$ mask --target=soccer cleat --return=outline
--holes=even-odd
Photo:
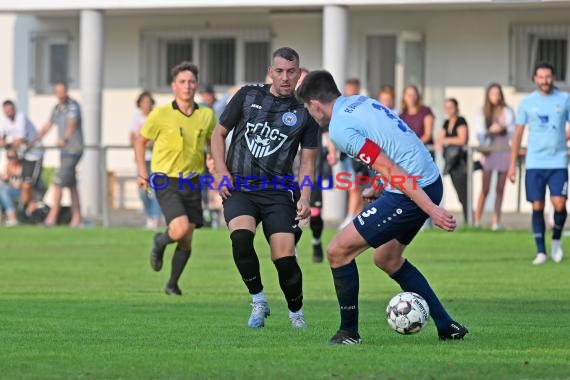
[[[555,263],[559,263],[562,261],[564,254],[562,247],[558,243],[558,247],[552,249],[551,253],[552,259]]]
[[[182,296],[182,293],[180,289],[177,284],[175,287],[169,287],[168,284],[165,288],[165,294],[169,295]]]
[[[162,267],[163,263],[163,258],[164,252],[166,247],[161,245],[157,243],[157,239],[162,233],[155,233],[153,240],[153,245],[151,250],[150,261],[151,268],[155,271],[160,271]]]
[[[319,242],[319,244],[313,244],[313,258],[312,258],[314,263],[321,263],[323,260],[323,253],[322,246]]]
[[[248,327],[253,328],[257,328],[264,327],[264,320],[270,315],[270,311],[269,306],[267,302],[261,301],[263,302],[256,302],[252,303],[252,309],[251,314],[248,321]]]
[[[438,332],[439,338],[441,340],[463,340],[465,335],[469,332],[467,328],[454,321],[452,321],[448,326],[446,330]]]
[[[353,345],[362,343],[360,336],[357,332],[353,332],[345,330],[338,330],[332,338],[328,342],[329,345],[343,344],[348,345]]]
[[[303,329],[307,327],[306,320],[305,322],[304,317],[302,313],[295,313],[289,317],[291,324],[292,328],[297,329]]]
[[[535,258],[532,262],[532,264],[536,265],[540,265],[546,263],[547,259],[547,255],[544,253],[537,253],[536,257]]]

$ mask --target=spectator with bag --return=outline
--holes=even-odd
[[[466,121],[459,113],[458,103],[456,99],[452,98],[446,99],[444,107],[447,118],[444,123],[436,143],[436,149],[441,151],[443,148],[443,154],[445,162],[444,174],[449,174],[463,209],[464,222],[467,223],[469,209],[468,211],[467,192],[467,153],[464,148],[468,145],[468,126]]]
[[[475,215],[475,225],[480,226],[482,216],[486,200],[489,193],[491,180],[493,172],[497,171],[497,182],[495,192],[495,202],[492,217],[492,231],[500,230],[500,223],[504,189],[507,177],[507,172],[509,168],[510,156],[509,144],[515,125],[515,116],[513,111],[505,102],[502,89],[500,85],[496,83],[492,83],[487,87],[484,104],[478,127],[477,137],[479,141],[480,146],[488,147],[498,150],[484,154],[482,189],[477,204]]]

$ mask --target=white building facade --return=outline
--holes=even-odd
[[[570,86],[570,1],[421,1],[403,0],[291,1],[285,6],[273,2],[249,0],[197,1],[166,0],[80,1],[56,0],[50,2],[21,0],[17,2],[0,1],[0,40],[3,52],[0,62],[0,99],[13,98],[39,127],[46,121],[55,102],[50,89],[55,80],[66,80],[73,95],[83,106],[86,145],[123,145],[128,143],[128,130],[135,108],[135,98],[143,88],[152,91],[159,103],[169,101],[168,68],[183,59],[195,61],[200,69],[200,81],[212,84],[221,94],[235,84],[263,81],[271,50],[281,46],[291,46],[300,53],[302,66],[312,69],[324,68],[331,71],[340,85],[349,77],[359,78],[365,91],[373,98],[381,84],[394,85],[398,96],[406,84],[416,84],[422,89],[425,103],[434,110],[436,132],[444,121],[443,104],[445,98],[454,97],[459,101],[461,112],[468,122],[476,120],[483,103],[485,86],[494,81],[503,85],[507,102],[516,109],[521,97],[532,91],[531,70],[537,61],[549,60],[556,66],[560,87],[567,90]],[[97,154],[92,150],[83,160],[80,174],[85,213],[97,216],[102,204]],[[131,150],[109,150],[108,169],[120,173],[132,173],[135,167]],[[331,221],[344,216],[339,194],[326,194],[325,201],[336,207],[325,207],[325,217]],[[503,210],[514,211],[517,207],[517,187],[508,183]],[[445,206],[458,210],[459,205],[450,181],[446,180]],[[480,173],[474,176],[474,196],[479,195]],[[47,157],[46,165],[58,164],[54,152]],[[469,142],[476,146],[475,130],[473,122]],[[528,212],[523,190],[521,207]],[[50,136],[46,143],[55,142],[55,136]],[[133,191],[134,204],[139,206]]]

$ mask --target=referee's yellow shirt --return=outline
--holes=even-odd
[[[175,100],[172,103],[155,108],[149,115],[140,133],[144,137],[154,141],[151,168],[152,172],[162,172],[173,178],[178,178],[181,172],[185,178],[190,172],[201,173],[204,169],[204,148],[209,141],[216,123],[214,112],[209,107],[199,107],[197,103],[193,112],[190,116],[185,115],[179,108]]]

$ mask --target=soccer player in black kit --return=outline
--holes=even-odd
[[[300,144],[302,152],[298,178],[301,182],[306,179],[314,180],[314,166],[318,145],[318,126],[294,95],[295,86],[300,77],[299,56],[293,49],[285,47],[275,50],[268,72],[273,84],[243,86],[234,96],[221,116],[212,136],[212,155],[215,161],[216,181],[224,206],[224,216],[229,228],[234,260],[244,282],[252,296],[252,310],[247,325],[252,328],[264,327],[265,319],[270,313],[269,304],[263,291],[258,258],[254,248],[254,238],[257,225],[262,222],[264,235],[270,246],[271,256],[278,273],[280,286],[288,304],[290,321],[293,328],[302,328],[306,326],[302,311],[302,274],[295,255],[295,244],[301,233],[298,222],[310,216],[310,204],[311,186],[295,186],[292,164]],[[231,130],[233,134],[226,160],[224,159],[225,139]]]

